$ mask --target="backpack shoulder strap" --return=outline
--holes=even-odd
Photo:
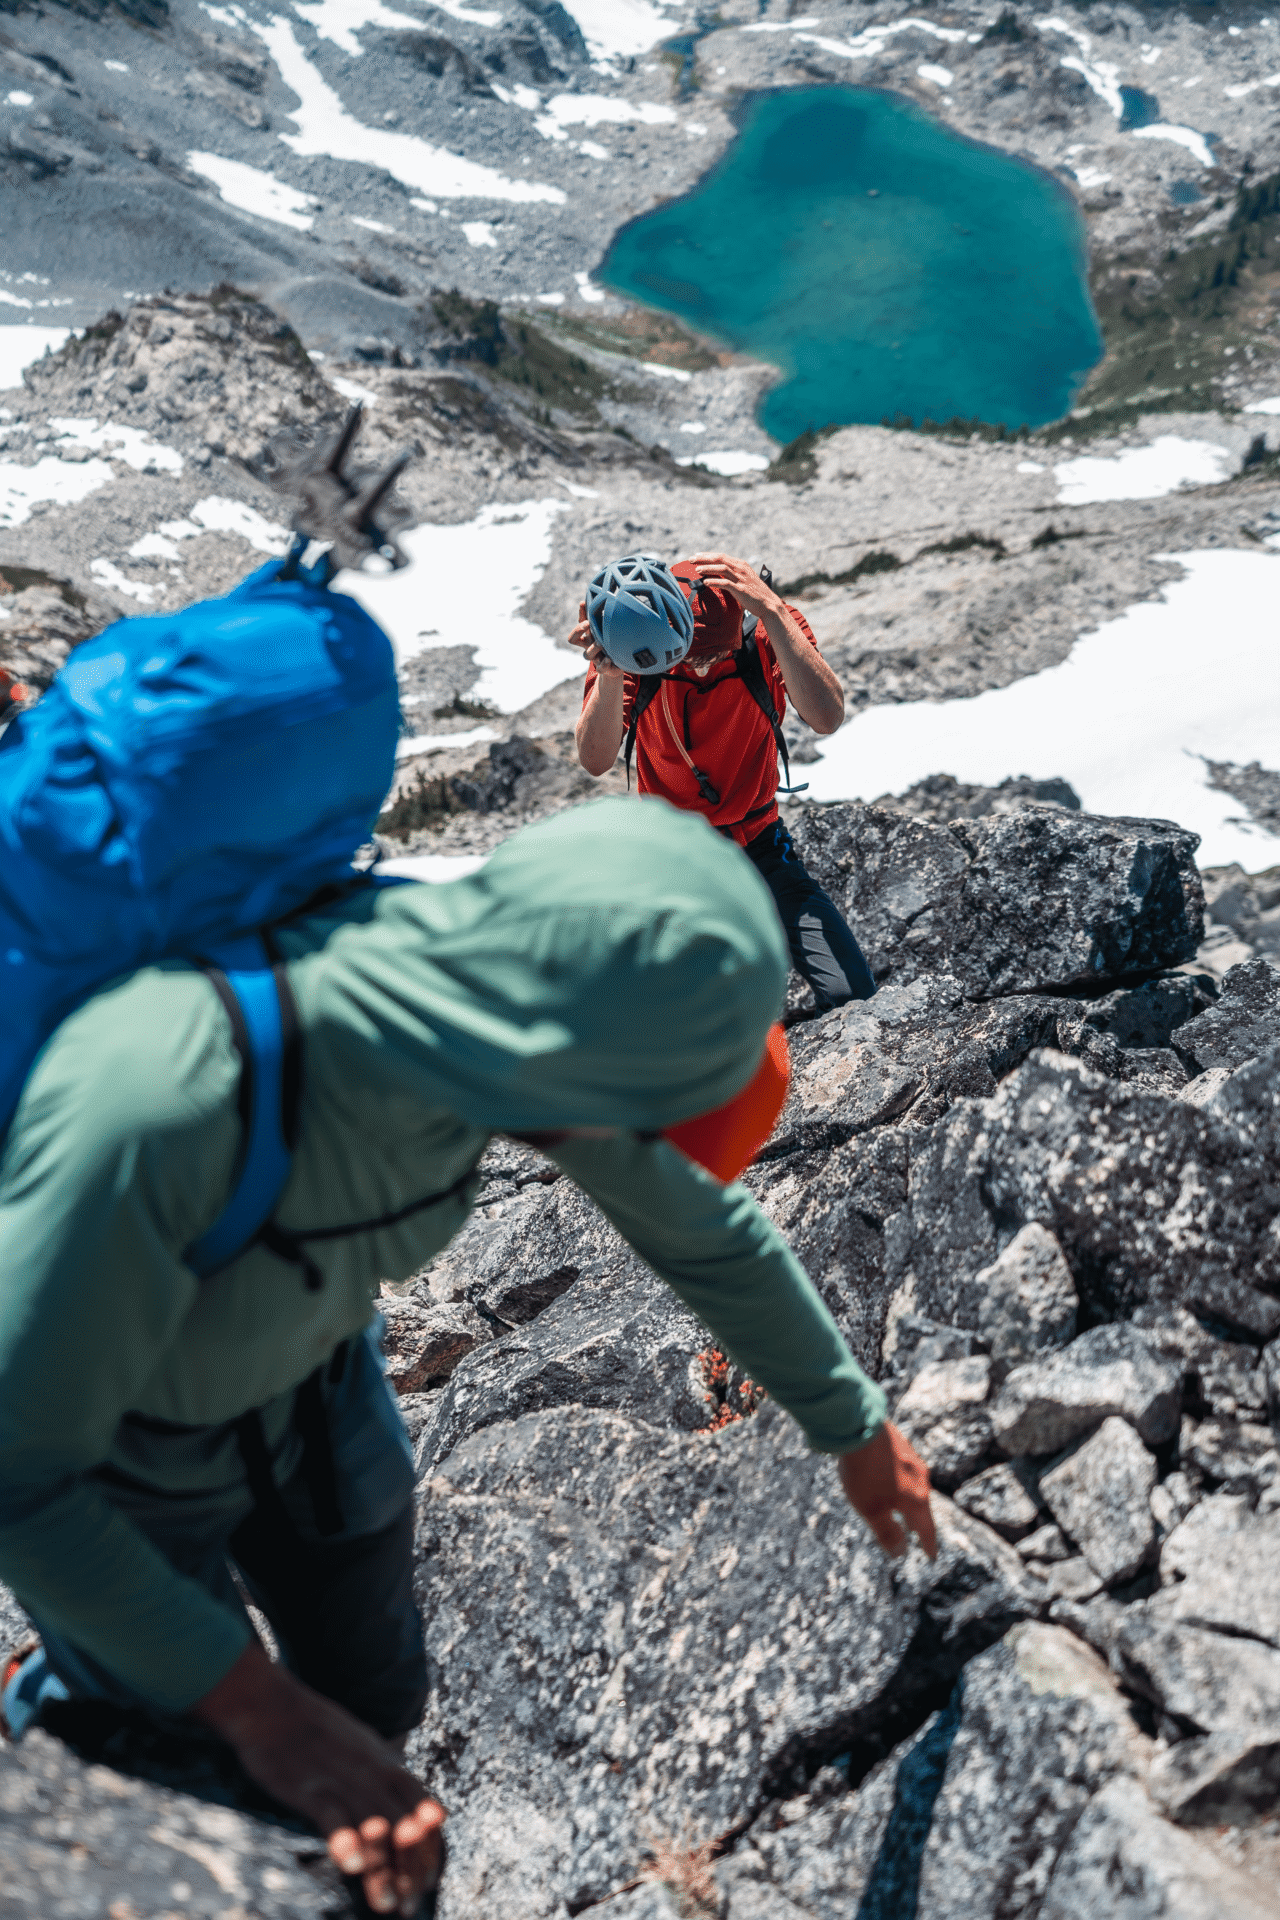
[[[736,657],[736,670],[747,691],[769,722],[783,767],[784,783],[781,790],[790,793],[807,791],[808,782],[795,787],[791,783],[788,751],[777,710],[770,692],[756,642],[756,628],[754,623]]]
[[[254,935],[220,948],[200,963],[229,1015],[234,1043],[241,1062],[239,1097],[242,1134],[230,1200],[214,1224],[186,1251],[185,1260],[203,1280],[229,1264],[256,1239],[270,1219],[290,1174],[297,1135],[302,1082],[301,1028],[285,965],[267,936]]]
[[[630,787],[631,761],[640,720],[658,693],[663,682],[663,676],[656,674],[641,676],[633,705],[631,722],[626,736],[624,754],[628,791]]]

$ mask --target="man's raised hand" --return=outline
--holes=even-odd
[[[586,603],[579,604],[579,618],[568,637],[568,643],[583,650],[588,663],[595,666],[598,677],[605,679],[624,679],[624,670],[616,665],[594,639],[587,616]]]
[[[838,1467],[843,1488],[850,1505],[867,1521],[884,1551],[896,1558],[907,1552],[909,1534],[915,1536],[929,1559],[937,1558],[937,1536],[930,1505],[929,1469],[893,1424],[886,1422],[871,1442],[839,1458]]]
[[[777,595],[745,560],[723,554],[699,553],[691,556],[692,564],[696,566],[700,579],[707,584],[731,595],[744,609],[762,619],[767,612],[777,609],[781,604]]]
[[[192,1710],[231,1744],[247,1774],[286,1806],[310,1819],[324,1836],[334,1863],[344,1875],[361,1877],[366,1902],[374,1912],[412,1916],[440,1872],[445,1811],[402,1764],[393,1746],[345,1710],[271,1662],[256,1642],[244,1651],[225,1677]]]

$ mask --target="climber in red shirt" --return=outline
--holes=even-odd
[[[630,556],[594,577],[569,640],[585,652],[589,666],[576,739],[581,765],[596,777],[612,769],[624,744],[628,775],[634,750],[640,793],[660,795],[681,809],[701,812],[718,831],[738,842],[770,887],[788,938],[794,966],[811,985],[819,1011],[875,993],[875,981],[855,939],[833,902],[807,872],[778,812],[779,750],[787,760],[781,725],[789,696],[798,714],[819,734],[832,734],[844,719],[843,690],[803,616],[775,593],[770,580],[739,558],[702,552],[669,568],[646,556]]]

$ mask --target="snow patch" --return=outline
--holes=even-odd
[[[1182,145],[1204,168],[1212,168],[1217,164],[1213,153],[1204,135],[1193,129],[1161,122],[1132,129],[1132,137],[1163,140]]]
[[[1119,78],[1119,67],[1112,63],[1090,63],[1087,58],[1067,56],[1060,59],[1060,67],[1081,73],[1090,87],[1109,107],[1118,121],[1123,117],[1124,107]],[[1042,34],[1053,32],[1065,36],[1079,47],[1082,55],[1087,56],[1092,46],[1092,36],[1057,17],[1049,16],[1034,21],[1036,28]]]
[[[146,604],[155,597],[157,590],[155,586],[131,579],[122,573],[116,565],[104,557],[97,557],[90,562],[90,572],[105,587]]]
[[[298,96],[298,107],[285,113],[299,128],[298,134],[279,136],[299,156],[321,155],[385,170],[411,190],[444,199],[465,198],[564,204],[565,193],[552,185],[508,178],[495,170],[409,134],[371,127],[355,118],[307,57],[288,21],[278,17],[253,29],[271,52],[285,85]]]
[[[22,371],[42,357],[46,350],[56,352],[70,336],[70,329],[0,324],[0,390],[22,387]],[[0,289],[0,301],[8,298]],[[14,304],[29,304],[15,300]]]
[[[129,548],[130,557],[175,560],[180,558],[177,542],[208,532],[219,532],[238,536],[257,551],[270,555],[282,554],[289,544],[290,536],[286,529],[268,520],[255,509],[244,503],[225,496],[205,496],[192,507],[187,518],[161,522],[158,531],[143,536]]]
[[[671,33],[679,21],[679,11],[672,16],[662,10],[664,5],[675,5],[675,0],[661,0],[659,5],[649,0],[566,0],[566,8],[581,30],[589,52],[596,62],[628,57],[645,52]]]
[[[51,417],[48,426],[60,436],[58,444],[87,448],[93,452],[110,452],[111,456],[139,472],[181,472],[184,464],[182,455],[177,450],[155,442],[145,430],[114,424],[99,427],[95,418]]]
[[[1225,97],[1233,99],[1244,97],[1263,86],[1270,87],[1280,86],[1280,72],[1249,83],[1226,87],[1224,91]]]
[[[101,460],[89,460],[78,464],[62,461],[54,455],[45,455],[28,467],[0,459],[0,526],[16,527],[30,520],[33,505],[46,502],[59,506],[75,504],[114,479],[114,472],[109,463]]]
[[[371,26],[384,29],[405,28],[421,33],[426,25],[420,17],[398,12],[376,0],[293,0],[294,11],[312,25],[319,37],[328,39],[351,57],[359,57],[364,50],[356,35],[362,27]],[[468,8],[458,0],[433,0],[433,4],[454,18],[485,27],[500,26],[503,17],[501,12]]]
[[[657,363],[641,361],[636,363],[655,376],[674,379],[680,382],[688,382],[693,376],[687,371]]]
[[[942,767],[966,783],[996,784],[1011,771],[1068,778],[1091,813],[1175,820],[1202,836],[1197,858],[1205,867],[1238,861],[1250,872],[1280,861],[1280,838],[1240,820],[1240,802],[1207,786],[1204,760],[1273,764],[1280,721],[1280,681],[1274,663],[1274,610],[1280,590],[1280,555],[1219,549],[1158,556],[1185,567],[1186,577],[1165,587],[1161,599],[1138,604],[1077,642],[1061,665],[970,699],[880,706],[864,710],[821,745],[822,760],[805,769],[813,799],[827,801],[899,792]],[[1214,671],[1204,673],[1206,636],[1212,636]]]
[[[1280,396],[1277,396],[1248,404],[1245,408],[1245,412],[1271,415],[1280,415]]]
[[[1128,448],[1115,457],[1083,456],[1057,464],[1053,470],[1059,486],[1059,498],[1064,504],[1077,505],[1102,501],[1159,497],[1183,486],[1215,484],[1229,477],[1235,463],[1231,452],[1215,443],[1162,434],[1147,446]]]
[[[953,83],[954,75],[952,71],[940,65],[929,63],[924,63],[917,68],[917,75],[942,88],[947,88]]]
[[[605,301],[606,293],[590,284],[590,274],[586,272],[575,272],[574,277],[580,298],[589,303],[596,303]]]
[[[431,883],[444,883],[471,875],[484,865],[489,855],[465,855],[420,854],[393,857],[379,861],[376,870],[378,874]]]
[[[553,524],[557,515],[570,509],[569,502],[557,498],[488,505],[471,521],[455,526],[421,525],[398,537],[414,565],[399,572],[345,574],[338,584],[355,597],[388,632],[402,661],[430,649],[463,645],[474,648],[478,670],[475,693],[506,713],[519,711],[553,687],[583,672],[581,656],[560,646],[518,610],[544,572],[551,555]]]
[[[633,103],[625,99],[595,94],[560,94],[548,100],[540,116],[533,122],[540,133],[553,140],[562,140],[567,137],[563,129],[569,126],[594,126],[606,123],[620,124],[634,121],[646,125],[668,125],[676,122],[677,114],[672,107],[649,102]]]
[[[190,151],[187,156],[189,167],[214,183],[224,203],[299,230],[311,230],[314,216],[304,210],[314,205],[313,197],[282,182],[272,174],[244,163],[201,151]]]
[[[706,452],[677,457],[676,464],[683,466],[697,465],[725,477],[735,477],[749,472],[764,471],[771,463],[765,455],[738,450],[710,450]]]
[[[434,750],[448,748],[462,749],[498,739],[499,735],[489,726],[481,726],[451,734],[425,734],[402,739],[396,748],[396,759],[403,759]]]
[[[374,391],[354,381],[344,377],[334,375],[329,377],[329,384],[341,395],[354,403],[369,407],[377,404],[378,396]]]
[[[461,230],[472,247],[496,247],[497,243],[492,224],[484,221],[461,222]]]

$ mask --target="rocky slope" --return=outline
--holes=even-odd
[[[411,1754],[450,1806],[452,1858],[441,1912],[493,1920],[609,1909],[648,1920],[947,1916],[1196,1920],[1277,1913],[1280,1676],[1280,1270],[1274,1225],[1280,1118],[1280,971],[1259,956],[1215,979],[1194,960],[1204,915],[1191,838],[1162,822],[1100,820],[1051,802],[1020,808],[970,795],[965,817],[932,821],[916,807],[817,809],[804,823],[806,858],[852,914],[884,983],[873,1001],[793,1025],[794,1089],[775,1139],[749,1175],[934,1471],[943,1546],[937,1562],[886,1563],[840,1499],[835,1479],[568,1183],[527,1149],[495,1143],[476,1216],[430,1270],[384,1296],[389,1364],[418,1440],[420,1596],[431,1630],[433,1696]],[[124,1781],[38,1738],[0,1758],[9,1881],[0,1912],[30,1912],[25,1887],[155,1911],[151,1886],[179,1912],[330,1913],[342,1896],[305,1848],[242,1810],[184,1797],[174,1759],[118,1729],[62,1726],[83,1753],[148,1777]],[[234,1803],[235,1780],[205,1754],[186,1783]],[[87,1858],[53,1811],[60,1797],[93,1812]]]
[[[1211,272],[1238,186],[1253,186],[1280,166],[1273,108],[1280,28],[1248,7],[1157,14],[1129,4],[1064,8],[1054,15],[961,3],[924,15],[840,0],[803,15],[775,0],[722,6],[712,18],[687,5],[565,8],[556,0],[412,13],[380,4],[303,4],[280,16],[253,5],[212,10],[191,0],[130,0],[114,6],[11,0],[0,45],[7,242],[4,286],[16,320],[82,325],[142,292],[236,281],[268,297],[316,348],[417,358],[431,327],[423,296],[439,286],[551,313],[572,338],[593,340],[615,364],[653,347],[645,320],[592,282],[610,238],[623,223],[693,184],[731,141],[743,100],[760,87],[860,84],[900,91],[956,129],[1048,169],[1079,199],[1090,228],[1113,362],[1094,397],[1107,418],[1129,419],[1136,404],[1200,409],[1262,393],[1278,364],[1266,264],[1233,275],[1194,360],[1169,349],[1168,305],[1190,302],[1202,252]],[[751,418],[761,372],[721,366],[705,348],[688,363],[708,370],[709,424],[736,432],[730,446],[768,447]],[[615,403],[650,424],[643,437],[678,445],[685,396],[664,381]],[[1190,259],[1189,274],[1169,275],[1169,253]]]

